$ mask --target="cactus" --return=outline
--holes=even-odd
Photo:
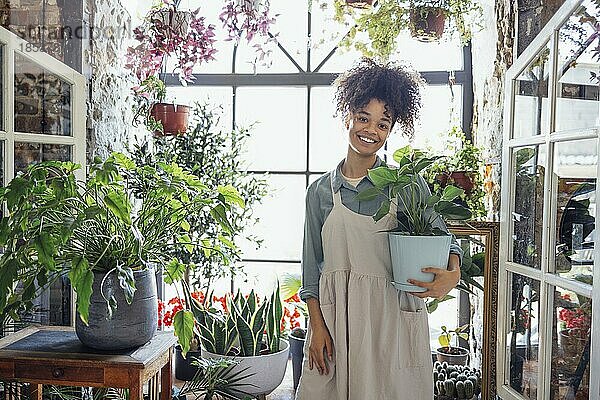
[[[467,376],[463,373],[462,373],[457,376],[457,380],[465,382],[463,381],[467,380]]]
[[[445,394],[444,383],[443,381],[437,381],[436,384],[437,393],[439,396],[443,396]]]
[[[465,394],[466,398],[469,399],[473,398],[475,394],[474,389],[474,385],[472,381],[470,380],[468,380],[464,382],[464,386]]]
[[[452,372],[451,372],[449,376],[451,378],[457,378],[459,375],[460,374],[456,371]]]
[[[465,394],[465,385],[462,381],[458,381],[456,384],[456,395],[459,400],[463,400],[466,399]]]
[[[451,398],[453,398],[455,393],[455,383],[451,380],[449,379],[445,381],[444,384],[445,395]]]

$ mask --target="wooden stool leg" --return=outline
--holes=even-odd
[[[143,383],[141,377],[138,372],[137,376],[131,376],[130,374],[130,391],[129,400],[144,400],[143,385]]]
[[[167,362],[161,369],[161,400],[171,400],[171,392],[173,384],[172,369],[172,349],[169,353],[169,358]]]
[[[43,385],[41,384],[30,384],[31,396],[31,400],[42,400],[43,389]]]

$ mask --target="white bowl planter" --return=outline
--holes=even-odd
[[[396,233],[389,233],[388,236],[390,248],[394,282],[392,283],[397,289],[412,292],[424,292],[426,289],[410,284],[406,280],[411,279],[426,282],[432,282],[434,278],[434,274],[421,272],[422,268],[429,267],[447,268],[449,252],[452,236],[448,235],[440,236],[409,236]]]
[[[281,338],[280,343],[280,351],[273,354],[247,357],[233,356],[225,356],[212,353],[202,349],[201,353],[203,358],[216,359],[231,359],[240,362],[232,369],[232,373],[248,368],[242,375],[253,375],[239,382],[245,384],[237,388],[251,395],[265,395],[270,393],[280,385],[283,380],[287,366],[289,351],[289,343]]]

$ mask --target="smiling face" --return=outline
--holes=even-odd
[[[391,130],[392,122],[392,117],[386,109],[385,104],[379,100],[375,99],[371,99],[367,105],[351,113],[346,123],[346,128],[348,129],[350,149],[362,156],[373,156],[384,144]]]

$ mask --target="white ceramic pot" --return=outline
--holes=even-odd
[[[280,385],[284,377],[287,365],[289,353],[289,345],[287,341],[280,339],[280,352],[272,354],[248,357],[230,356],[225,356],[212,353],[202,349],[202,358],[219,359],[225,358],[239,361],[239,364],[232,369],[232,373],[248,368],[242,375],[253,375],[239,382],[244,385],[235,388],[253,395],[265,395],[270,393]]]
[[[434,278],[434,274],[430,273],[425,273],[420,270],[426,267],[433,267],[446,268],[449,256],[449,252],[452,236],[448,235],[442,236],[409,236],[396,233],[388,233],[393,273],[393,285],[400,290],[412,292],[422,292],[426,291],[425,289],[408,283],[407,280],[412,279],[424,282],[432,282]]]

